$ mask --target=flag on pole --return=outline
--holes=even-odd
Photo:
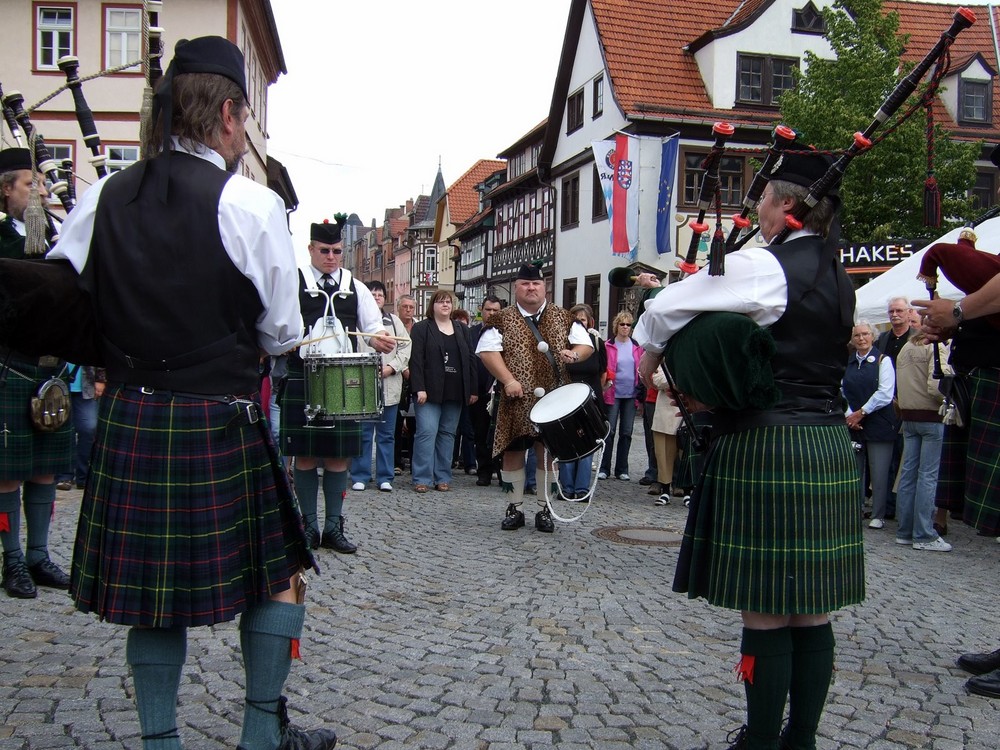
[[[613,140],[591,142],[608,211],[609,224],[611,229],[611,247],[614,255],[627,255],[634,258],[637,250],[639,230],[639,138],[618,133]]]
[[[671,253],[671,234],[672,230],[671,209],[679,148],[679,135],[674,135],[664,140],[662,144],[659,186],[656,223],[656,248],[659,255]]]

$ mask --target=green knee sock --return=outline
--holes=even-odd
[[[20,527],[21,492],[19,488],[10,492],[0,493],[0,542],[6,557],[13,558],[20,558],[22,554],[19,537]]]
[[[55,483],[45,484],[37,484],[33,482],[25,482],[24,487],[24,515],[26,530],[26,563],[31,566],[48,558],[48,537],[55,499],[56,489]]]
[[[835,640],[830,622],[820,626],[791,628],[792,653],[792,669],[789,702],[789,723],[786,734],[786,746],[791,750],[816,750],[816,734],[833,674]]]
[[[770,630],[756,630],[744,628],[741,649],[742,658],[738,670],[744,681],[747,707],[748,749],[753,750],[777,750],[786,700],[788,695],[792,668],[792,645],[789,627]]]
[[[325,501],[326,516],[323,530],[327,532],[339,529],[339,519],[343,514],[343,503],[348,483],[348,471],[336,471],[324,470],[323,489]]]
[[[127,637],[126,660],[131,669],[135,688],[135,697],[140,723],[144,750],[178,750],[182,747],[176,727],[176,704],[182,668],[186,657],[186,628],[131,628]]]
[[[316,468],[305,470],[294,468],[294,475],[295,491],[303,518],[304,527],[318,530],[317,509],[318,483],[318,476]]]
[[[240,633],[246,679],[246,699],[240,745],[245,750],[272,750],[279,746],[280,732],[278,712],[279,700],[291,666],[291,641],[301,636],[305,613],[304,605],[269,601],[246,610],[240,619]]]

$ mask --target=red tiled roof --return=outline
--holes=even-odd
[[[409,219],[405,217],[395,218],[390,220],[390,237],[395,238],[401,236],[409,226]]]
[[[505,169],[506,161],[483,159],[477,162],[447,189],[446,196],[451,224],[455,226],[461,226],[479,210],[479,194],[475,187],[483,182],[496,171]]]

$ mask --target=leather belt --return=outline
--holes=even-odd
[[[260,406],[253,400],[238,397],[231,394],[204,394],[176,391],[124,384],[120,389],[139,393],[143,395],[156,395],[171,398],[179,398],[200,401],[208,401],[237,407],[238,411],[226,426],[227,431],[229,428],[257,424],[263,417]]]

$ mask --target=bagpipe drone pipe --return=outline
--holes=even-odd
[[[54,355],[70,361],[96,365],[101,364],[98,329],[89,295],[80,288],[78,273],[68,261],[44,259],[47,249],[59,241],[54,222],[61,219],[44,205],[35,179],[25,216],[26,233],[24,259],[0,258],[0,345],[30,356]],[[76,117],[85,143],[92,155],[90,159],[99,179],[105,177],[107,172],[95,120],[84,94],[83,85],[86,81],[143,65],[146,83],[140,115],[141,128],[150,127],[152,91],[161,75],[162,39],[163,31],[158,24],[163,2],[145,0],[142,18],[142,35],[146,54],[143,58],[81,78],[79,74],[79,60],[71,55],[58,59],[57,65],[66,77],[66,83],[31,107],[24,107],[24,98],[18,91],[0,92],[3,121],[18,146],[30,150],[33,171],[42,173],[67,215],[76,207],[73,164],[68,158],[58,164],[29,116],[33,111],[67,89],[72,93]]]

